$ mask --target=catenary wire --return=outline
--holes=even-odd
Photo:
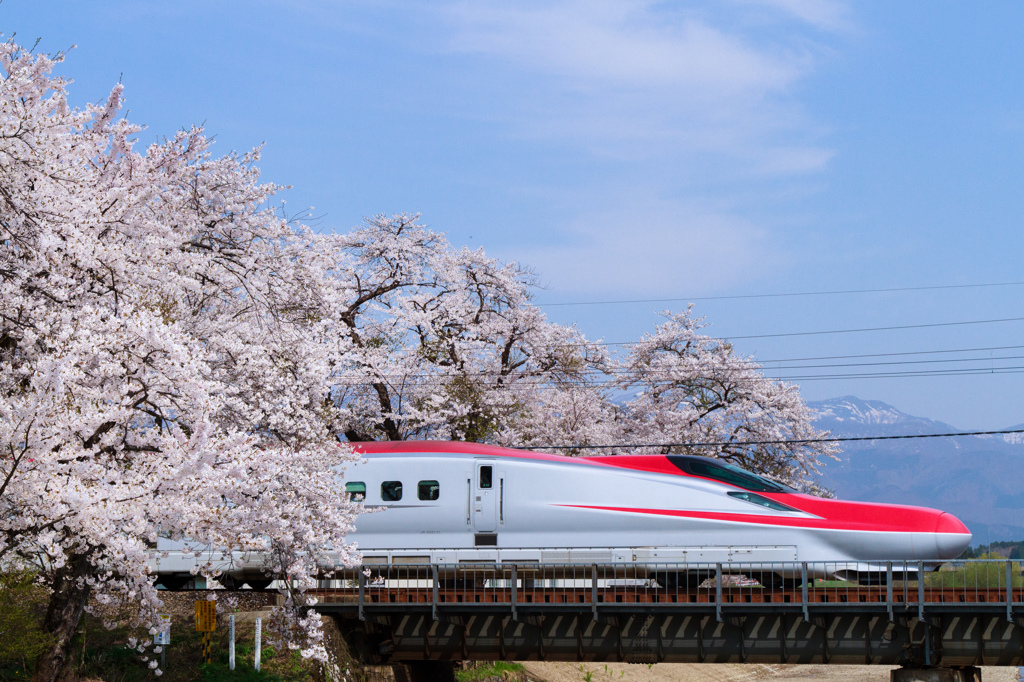
[[[835,334],[915,329],[987,324],[1009,322],[1024,321],[1024,317],[1013,317],[982,320],[901,325],[877,327],[814,331],[748,335],[728,336],[720,337],[724,340],[733,340],[790,337]],[[654,343],[654,341],[604,343],[599,345],[639,345],[645,343]]]
[[[803,365],[793,365],[782,367],[738,368],[734,370],[715,370],[712,375],[719,376],[732,372],[741,375],[753,372],[759,372],[775,378],[842,377],[966,374],[985,374],[1020,370],[1024,367],[1017,365],[1004,365],[984,367],[952,367],[920,370],[898,369],[889,372],[812,374],[793,375],[785,373],[799,368],[804,370],[932,364],[975,363],[1005,360],[1024,359],[1020,354],[987,358],[959,358],[935,360],[924,360],[860,363],[838,363]],[[501,378],[509,380],[509,385],[528,383],[545,384],[558,381],[557,377],[524,375],[520,376],[491,372],[477,371],[447,375],[430,374],[426,373],[382,374],[376,376],[383,381],[399,381],[418,380],[423,384],[435,383],[442,384],[449,378]],[[628,368],[603,370],[599,369],[586,370],[577,374],[578,378],[608,377],[606,381],[593,381],[591,385],[616,383],[616,376],[634,372]],[[646,370],[638,373],[643,378],[672,377],[672,371]],[[358,375],[341,375],[333,378],[337,381],[353,380],[355,384],[366,383],[366,376]]]
[[[1024,348],[1024,345],[1011,345],[1009,346],[983,347],[937,350],[915,351],[843,355],[776,359],[760,360],[756,362],[763,364],[782,362],[810,361],[817,360],[844,359],[853,359],[879,357],[888,357],[933,354],[960,353],[1019,349]]]
[[[954,358],[938,360],[905,361],[886,363],[839,363],[808,365],[788,365],[784,367],[768,367],[773,364],[838,359],[854,359],[979,352],[998,350],[1023,349],[1024,345],[1003,346],[897,352],[825,356],[812,356],[796,358],[755,359],[754,363],[760,366],[761,372],[774,372],[793,369],[848,367],[891,364],[895,365],[906,364],[978,362],[988,362],[1005,359],[1017,359],[1024,356],[993,356],[969,358]],[[593,368],[578,373],[584,375],[607,375],[624,374],[634,370],[626,368],[613,368],[603,369]],[[389,374],[379,375],[385,378],[430,378],[438,375],[419,372],[410,372],[402,374]],[[457,376],[464,377],[496,377],[502,375],[499,370],[463,372]],[[646,371],[647,375],[655,375],[655,371]],[[360,374],[354,378],[361,378]]]
[[[955,285],[945,285],[914,287],[905,287],[804,292],[757,294],[666,298],[568,302],[535,303],[539,307],[580,306],[589,305],[604,305],[677,302],[774,298],[875,293],[957,289],[1014,286],[1024,285],[1024,282],[1006,282],[1002,283],[990,283]]]
[[[1024,429],[1009,429],[994,431],[977,431],[942,434],[919,434],[888,436],[835,437],[811,439],[789,439],[719,442],[689,442],[673,443],[590,445],[530,446],[518,446],[517,449],[530,450],[568,450],[591,449],[611,449],[620,448],[627,449],[689,447],[712,447],[764,445],[801,444],[866,441],[961,437],[989,435],[1019,434],[1024,433]]]
[[[889,372],[821,375],[767,376],[769,380],[792,382],[802,382],[827,380],[908,378],[924,378],[958,376],[1004,375],[1024,373],[1024,366],[973,370],[956,371],[952,370],[940,370],[916,372]],[[529,388],[540,391],[558,391],[565,390],[564,386],[559,386],[556,381],[530,377],[511,382],[503,387],[508,390],[523,389]],[[334,386],[339,389],[350,389],[359,387],[368,389],[373,388],[375,384],[361,378],[357,381],[347,382],[339,380]],[[619,385],[614,379],[589,383],[580,387],[591,389],[614,388]],[[420,389],[432,387],[442,389],[449,385],[439,378],[416,383],[415,388]],[[734,386],[748,382],[743,379],[734,379],[729,382]],[[381,383],[394,386],[395,382],[383,379]],[[758,380],[750,378],[749,383],[753,384]]]

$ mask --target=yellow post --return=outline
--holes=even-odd
[[[216,603],[208,600],[195,601],[195,619],[197,632],[203,632],[203,657],[204,663],[211,663],[211,652],[212,634],[216,629]]]

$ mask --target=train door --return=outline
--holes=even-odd
[[[495,533],[497,529],[498,506],[497,471],[494,460],[477,460],[475,468],[475,478],[472,484],[472,496],[473,522],[474,530],[478,533]]]

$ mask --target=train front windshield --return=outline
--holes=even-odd
[[[764,478],[728,463],[703,457],[676,455],[669,455],[668,459],[683,472],[697,476],[718,481],[753,492],[785,493],[796,492],[791,488],[780,483]]]

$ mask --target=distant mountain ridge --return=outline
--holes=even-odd
[[[822,482],[841,498],[932,507],[951,512],[961,518],[975,534],[974,543],[1024,538],[1024,433],[1000,436],[970,436],[949,438],[863,441],[842,443],[841,462],[831,462],[823,468]],[[884,402],[845,396],[807,404],[816,411],[815,426],[839,437],[890,436],[951,433],[963,430],[943,422],[907,414]]]
[[[957,432],[956,428],[946,423],[907,414],[884,402],[875,400],[863,400],[849,395],[842,397],[808,404],[818,413],[814,425],[820,429],[826,429],[837,432],[841,430],[844,436],[901,435]]]

